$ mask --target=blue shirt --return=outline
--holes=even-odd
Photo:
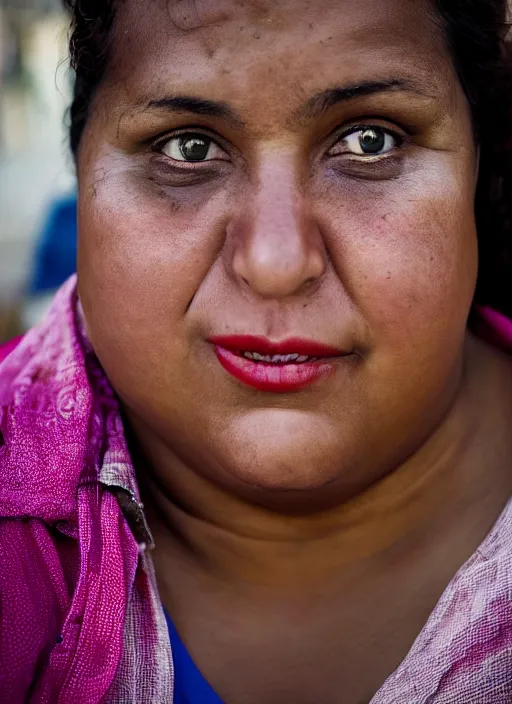
[[[29,294],[36,295],[60,287],[76,270],[77,244],[77,198],[74,194],[64,198],[60,198],[54,202],[47,216],[37,244],[35,255],[34,268],[29,286]]]
[[[174,687],[174,700],[173,704],[223,704],[221,700],[204,678],[190,656],[181,639],[174,625],[167,612],[164,609],[168,627],[173,657],[175,682]]]

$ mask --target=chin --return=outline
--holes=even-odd
[[[332,459],[339,457],[340,434],[324,419],[312,417],[307,413],[276,410],[272,411],[267,410],[258,412],[238,422],[235,429],[231,428],[228,439],[229,457],[227,468],[233,479],[253,489],[277,493],[321,491],[341,478],[343,462]]]

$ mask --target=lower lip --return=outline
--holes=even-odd
[[[263,391],[277,393],[283,393],[299,391],[329,376],[334,370],[334,359],[319,360],[311,363],[291,364],[267,364],[250,360],[220,346],[215,346],[217,358],[224,369],[234,378],[248,386]]]

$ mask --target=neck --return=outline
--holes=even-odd
[[[453,525],[469,525],[471,553],[489,530],[503,506],[511,488],[505,467],[512,456],[512,441],[502,419],[510,418],[510,401],[506,409],[495,399],[511,395],[509,387],[503,395],[504,378],[510,384],[508,362],[480,343],[469,341],[466,362],[452,405],[435,430],[416,452],[377,483],[333,508],[308,515],[285,515],[245,500],[220,488],[197,473],[175,455],[136,418],[130,418],[139,444],[152,469],[150,473],[144,472],[142,491],[161,560],[181,558],[193,563],[198,570],[220,574],[225,578],[286,586],[300,579],[322,583],[334,573],[345,573],[388,561],[393,562],[450,533]]]

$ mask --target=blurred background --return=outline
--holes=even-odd
[[[54,291],[74,270],[76,242],[76,214],[74,169],[67,141],[67,112],[71,97],[73,77],[67,58],[68,18],[61,7],[60,0],[0,0],[0,343],[20,334],[39,319]]]

